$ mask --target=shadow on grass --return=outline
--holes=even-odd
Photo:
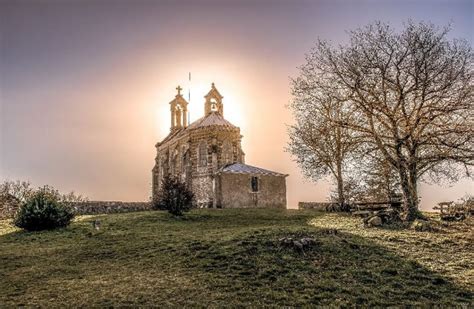
[[[154,212],[101,216],[104,230],[93,232],[88,221],[75,222],[70,228],[35,233],[15,232],[0,237],[0,303],[16,306],[23,304],[28,305],[49,306],[53,300],[57,304],[73,306],[165,305],[176,306],[249,306],[359,305],[376,306],[401,305],[468,305],[472,300],[472,292],[425,268],[413,261],[407,260],[365,238],[346,233],[334,233],[324,229],[305,225],[315,214],[305,213],[230,210],[232,211],[207,211],[190,212],[186,220],[175,220],[164,212]],[[295,237],[311,236],[317,240],[317,244],[303,252],[280,246],[279,239],[286,236]]]
[[[188,264],[190,268],[199,269],[212,277],[212,282],[222,290],[230,294],[229,299],[236,297],[251,297],[251,303],[272,304],[276,301],[279,305],[292,306],[315,304],[327,305],[331,304],[344,305],[357,304],[375,306],[402,305],[420,305],[435,304],[440,305],[469,304],[474,294],[466,289],[457,286],[445,278],[425,268],[415,261],[407,260],[364,238],[344,233],[333,235],[331,231],[320,229],[309,229],[305,231],[267,231],[226,242],[219,242],[211,246],[205,246],[202,242],[193,244]],[[289,236],[295,238],[310,236],[318,240],[317,245],[304,252],[286,248],[280,246],[278,238]],[[262,299],[273,300],[261,303]],[[247,291],[240,294],[239,290]],[[250,289],[251,295],[246,294]],[[279,291],[277,296],[274,291]]]

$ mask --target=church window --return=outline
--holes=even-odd
[[[177,176],[174,174],[176,174],[177,170],[177,156],[174,156],[171,163],[171,173],[173,176]]]
[[[176,176],[179,171],[178,168],[178,164],[179,164],[178,160],[179,156],[178,149],[173,149],[170,154],[171,158],[170,166],[169,167],[169,171],[172,176]]]
[[[233,163],[233,152],[231,143],[228,141],[226,141],[223,146],[223,160],[224,164],[228,164]]]
[[[252,177],[251,178],[251,186],[252,192],[258,192],[259,190],[259,188],[258,177],[254,176]]]
[[[207,166],[207,145],[204,141],[200,143],[198,152],[199,154],[199,166]]]
[[[181,167],[181,171],[182,173],[186,173],[187,169],[189,165],[189,150],[185,150],[183,147],[182,163]]]

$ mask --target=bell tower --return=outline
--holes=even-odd
[[[179,85],[176,89],[178,94],[174,97],[176,98],[170,102],[171,122],[171,131],[178,129],[186,128],[188,121],[187,116],[188,108],[188,103],[183,97],[181,93],[182,88]]]
[[[211,89],[208,93],[204,98],[206,99],[205,104],[205,116],[213,112],[216,112],[223,116],[223,106],[222,99],[223,97],[216,88],[214,83],[212,83],[211,88]]]

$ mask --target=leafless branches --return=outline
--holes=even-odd
[[[336,48],[321,40],[307,56],[307,62],[301,69],[300,77],[295,81],[304,84],[295,95],[295,102],[313,102],[306,105],[313,110],[312,104],[319,106],[322,98],[327,97],[351,113],[344,116],[351,119],[332,119],[332,130],[343,130],[348,138],[355,136],[369,147],[377,148],[377,153],[397,171],[405,200],[407,219],[412,219],[416,216],[418,207],[417,185],[419,180],[428,177],[435,182],[444,179],[456,180],[459,175],[469,175],[474,161],[473,132],[473,80],[473,51],[465,40],[447,40],[449,28],[439,28],[429,24],[408,22],[402,32],[397,33],[388,25],[378,22],[351,32],[351,43]],[[306,121],[297,118],[299,126],[304,131]],[[320,149],[314,156],[327,149]]]

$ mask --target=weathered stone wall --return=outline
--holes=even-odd
[[[333,207],[337,207],[338,205],[337,203],[325,202],[299,202],[298,205],[298,209],[311,209],[323,211],[326,211],[328,207],[333,206]]]
[[[217,199],[217,207],[228,208],[286,208],[286,180],[284,176],[257,175],[247,174],[240,174],[222,173],[217,176],[217,190],[218,194]],[[257,176],[259,180],[258,183],[258,192],[252,192],[251,185],[251,176]]]
[[[87,214],[99,214],[118,213],[131,212],[151,210],[151,203],[147,202],[132,202],[110,201],[88,201],[86,202],[77,202],[68,204],[75,210],[75,212],[80,215]]]
[[[13,218],[15,214],[19,207],[19,203],[15,200],[12,198],[4,197],[0,196],[0,220]]]
[[[118,213],[131,212],[151,210],[151,203],[147,202],[132,202],[110,201],[89,201],[85,202],[75,202],[67,204],[74,209],[75,213],[79,215],[90,214],[101,214]],[[0,201],[0,219],[9,219],[13,218],[19,206],[18,204],[12,203],[5,201]]]
[[[196,201],[198,207],[212,207],[215,199],[214,195],[213,184],[214,175],[219,168],[229,163],[244,163],[245,158],[241,146],[241,137],[239,128],[231,128],[219,126],[208,126],[182,132],[175,137],[163,143],[157,145],[157,155],[155,159],[155,166],[152,172],[153,176],[152,180],[153,196],[157,198],[163,177],[167,175],[172,175],[179,178],[187,183],[195,195]],[[204,167],[199,165],[199,145],[204,141],[207,146],[206,153],[207,163]],[[230,153],[226,154],[225,148],[226,142],[230,147]]]
[[[212,177],[204,175],[202,176],[197,176],[192,179],[192,190],[194,194],[194,200],[198,208],[205,208],[212,207],[213,193],[212,183],[213,183]]]

